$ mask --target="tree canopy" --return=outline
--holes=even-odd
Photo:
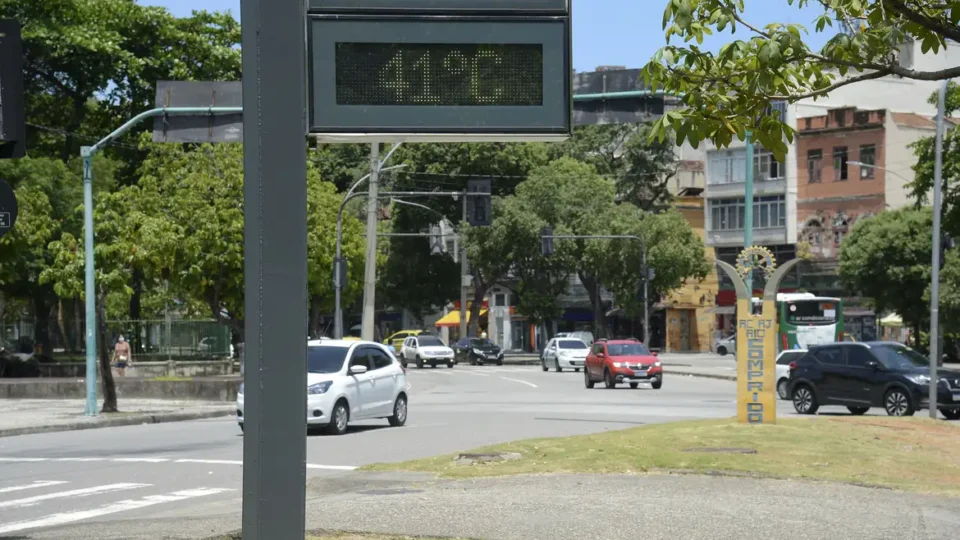
[[[819,51],[812,50],[803,39],[811,30],[794,23],[760,24],[747,18],[744,0],[669,0],[663,14],[663,26],[668,45],[659,50],[643,70],[643,79],[650,88],[679,97],[683,107],[667,113],[654,124],[653,135],[664,136],[668,130],[675,132],[678,143],[710,140],[719,147],[727,147],[735,137],[745,141],[746,131],[753,131],[754,139],[782,160],[787,151],[786,141],[792,141],[793,129],[769,110],[771,100],[793,101],[824,96],[839,87],[892,75],[915,80],[944,80],[960,77],[960,65],[934,71],[900,65],[899,51],[906,43],[919,42],[922,52],[938,52],[946,48],[948,39],[960,43],[960,0],[785,0],[793,8],[822,5],[823,13],[814,20],[813,31],[835,34]],[[701,47],[705,37],[727,31],[733,35],[743,31],[747,36],[728,42],[715,53]]]

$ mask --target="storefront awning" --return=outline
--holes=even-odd
[[[452,311],[443,317],[435,323],[435,327],[457,327],[460,323],[460,315],[459,311]],[[481,317],[486,316],[488,309],[481,309],[480,314]],[[470,323],[470,311],[467,311],[467,322]]]

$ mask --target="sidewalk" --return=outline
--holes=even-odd
[[[235,414],[235,404],[219,402],[148,399],[118,399],[119,413],[84,417],[85,399],[9,399],[0,401],[3,411],[0,417],[0,437],[49,432],[168,422],[227,416]],[[102,406],[102,401],[98,401],[98,407]]]

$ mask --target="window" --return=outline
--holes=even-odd
[[[419,347],[441,347],[445,346],[442,340],[436,337],[430,336],[424,336],[419,338]]]
[[[609,344],[608,349],[611,356],[646,356],[650,355],[650,351],[643,344],[635,343],[637,344],[632,343],[628,344]]]
[[[834,163],[834,181],[844,181],[848,179],[848,156],[847,147],[836,147],[833,149]]]
[[[756,181],[768,181],[779,180],[783,178],[783,168],[779,162],[774,158],[773,154],[762,149],[759,145],[755,145],[754,164],[754,177]]]
[[[603,354],[604,352],[604,348],[603,344],[598,343],[593,346],[593,350],[592,352],[596,355]]]
[[[872,355],[865,347],[859,346],[855,346],[847,348],[847,365],[850,367],[866,368],[868,362],[875,361],[874,357]]]
[[[814,150],[808,150],[808,183],[822,183],[822,177],[823,157],[821,148]]]
[[[391,366],[393,362],[392,358],[383,351],[378,349],[370,349],[366,352],[372,361],[372,370],[382,369]]]
[[[581,350],[587,348],[586,344],[582,341],[578,340],[562,340],[558,342],[559,348],[564,349],[570,349]]]
[[[815,354],[818,361],[823,364],[840,366],[845,364],[842,349],[838,347],[832,347],[819,350]]]
[[[307,347],[307,371],[310,373],[319,373],[326,374],[339,372],[343,366],[348,349],[347,347],[325,346]]]
[[[710,217],[710,230],[742,230],[746,224],[745,211],[745,201],[741,198],[736,199],[715,199],[709,201]],[[754,202],[754,208],[753,227],[759,229],[785,227],[786,223],[785,197],[781,195],[773,196],[755,197]]]
[[[499,293],[495,295],[495,306],[500,307],[504,307],[506,304],[506,295],[502,293]]]
[[[872,179],[875,177],[876,147],[875,145],[864,145],[860,147],[860,179]]]
[[[369,357],[369,351],[365,349],[356,349],[353,354],[350,361],[350,367],[356,366],[358,365],[365,366],[369,369],[370,368]]]
[[[787,322],[791,324],[800,325],[828,325],[837,323],[837,306],[833,301],[811,300],[795,300],[786,302],[787,312]]]
[[[886,368],[890,369],[899,370],[903,369],[910,370],[919,367],[929,367],[929,359],[923,355],[910,348],[897,344],[885,345],[870,347]]]
[[[806,354],[806,351],[788,351],[783,353],[777,360],[777,365],[788,365],[792,362],[799,360],[802,356]]]

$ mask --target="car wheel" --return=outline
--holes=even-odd
[[[786,379],[781,379],[777,385],[777,389],[780,399],[785,400],[789,399],[789,381]]]
[[[238,423],[239,429],[240,427],[241,432],[244,432],[244,423]],[[946,417],[946,414],[945,415]]]
[[[424,368],[424,364],[422,359],[418,356],[415,359],[416,365],[418,369],[422,369]]]
[[[430,364],[431,368],[435,369],[437,366],[437,362],[435,361],[431,361]]]
[[[869,407],[856,407],[851,406],[847,407],[849,411],[852,415],[857,415],[857,416],[865,414],[869,409]]]
[[[590,389],[594,388],[595,383],[591,378],[589,373],[587,369],[584,369],[584,380],[586,389]]]
[[[346,433],[349,420],[349,411],[345,401],[338,401],[334,407],[330,423],[327,428],[327,432],[332,435],[341,435]]]
[[[406,423],[408,410],[407,405],[407,398],[402,394],[396,398],[393,410],[393,415],[388,418],[389,424],[394,427],[398,427],[402,426]]]
[[[503,358],[501,357],[502,358],[498,358],[497,362],[496,360],[496,365],[501,366],[503,365]]]
[[[898,388],[895,388],[888,391],[884,399],[884,408],[889,416],[911,416],[915,413],[915,408],[909,395],[904,391]]]
[[[454,366],[454,362],[452,361],[448,361],[447,363],[447,367],[452,369]]]
[[[658,390],[661,388],[663,383],[662,378],[657,378],[651,385],[653,389]]]
[[[639,385],[637,384],[639,383],[629,383],[630,388],[633,389],[637,389]]]
[[[550,371],[546,364],[546,360],[543,358],[541,358],[542,370],[544,372]]]
[[[717,353],[722,356],[724,356],[728,354],[726,347],[722,346],[717,349]]]
[[[960,409],[940,409],[941,414],[948,420],[960,420]],[[242,423],[241,426],[242,429]]]
[[[559,362],[559,358],[558,356],[555,360],[556,364],[555,367],[555,371],[558,372],[562,372],[563,368],[561,366]]]
[[[616,381],[611,372],[607,368],[604,371],[604,383],[607,389],[614,389],[616,386]]]
[[[804,384],[793,389],[793,402],[796,412],[800,414],[815,414],[819,407],[817,400],[811,388]]]

